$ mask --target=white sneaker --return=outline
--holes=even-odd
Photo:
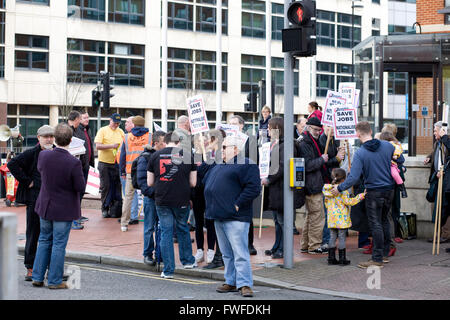
[[[215,254],[215,251],[210,249],[208,249],[207,254],[207,262],[208,264],[211,263],[214,258]]]
[[[195,261],[196,263],[204,261],[204,253],[202,249],[198,249],[194,257],[195,257]]]
[[[192,269],[197,267],[197,263],[195,261],[193,264],[189,264],[183,265],[183,268],[186,269]]]
[[[168,279],[173,279],[173,275],[165,275],[163,271],[161,274],[161,278]]]
[[[128,227],[124,226],[122,226],[121,229],[122,232],[127,232],[128,231]]]

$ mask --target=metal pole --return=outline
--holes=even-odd
[[[294,57],[289,53],[285,53],[284,58],[284,181],[283,185],[284,197],[284,218],[283,237],[284,259],[284,268],[292,269],[293,265],[293,231],[292,233],[294,208],[293,207],[293,192],[290,187],[288,178],[290,174],[289,169],[289,159],[293,157],[294,138],[293,133],[293,125],[294,121],[293,112],[293,77]],[[284,0],[284,28],[289,28],[289,22],[287,18],[287,11],[291,0]]]
[[[16,245],[17,237],[16,233],[17,223],[17,218],[14,213],[0,212],[0,300],[17,300],[18,298],[17,262],[17,243]]]
[[[272,33],[271,4],[271,0],[266,0],[266,78],[266,105],[270,107],[274,114],[274,106],[272,106],[272,87],[271,64],[271,37]]]
[[[216,21],[216,126],[221,125],[222,113],[222,54],[222,0],[217,0]]]
[[[352,1],[352,22],[351,35],[352,59],[352,82],[354,82],[354,57],[353,53],[354,41],[354,1]]]
[[[168,68],[167,61],[168,55],[167,51],[168,49],[167,40],[168,18],[168,4],[167,0],[162,0],[162,80],[161,103],[161,118],[162,124],[161,126],[164,131],[167,132],[167,100],[168,78],[167,80],[168,74]]]

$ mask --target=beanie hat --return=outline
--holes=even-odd
[[[306,124],[307,125],[311,125],[316,126],[322,128],[322,125],[320,120],[316,117],[313,117],[309,118]]]
[[[141,116],[134,116],[132,120],[132,121],[136,127],[144,127],[145,125],[145,119]]]

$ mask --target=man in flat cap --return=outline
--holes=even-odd
[[[124,232],[128,230],[128,225],[130,221],[131,211],[131,206],[135,192],[135,190],[132,184],[131,171],[132,162],[144,151],[144,146],[151,142],[151,136],[148,128],[145,128],[145,119],[141,116],[134,116],[132,120],[134,126],[129,133],[126,134],[120,152],[120,172],[122,177],[125,173],[126,175],[125,197],[122,209],[121,226],[121,230]]]
[[[100,128],[94,140],[98,153],[98,167],[100,178],[100,188],[102,207],[102,214],[104,218],[111,218],[110,209],[114,204],[115,201],[121,203],[121,187],[120,182],[119,167],[116,155],[121,144],[124,138],[124,132],[119,127],[121,120],[120,114],[116,113],[111,115],[109,125]],[[121,215],[113,216],[117,218]]]
[[[35,204],[40,191],[41,183],[41,177],[37,167],[39,153],[43,150],[54,148],[54,128],[48,125],[44,125],[38,129],[37,136],[39,143],[34,147],[19,154],[8,162],[7,166],[13,176],[19,183],[16,196],[16,202],[26,204],[26,234],[25,255],[24,264],[27,270],[27,274],[24,281],[31,281],[32,271],[37,248],[38,241],[40,233],[40,218],[35,212]]]

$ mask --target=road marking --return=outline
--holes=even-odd
[[[152,279],[156,279],[164,281],[180,282],[181,283],[199,285],[213,284],[218,282],[209,281],[195,280],[181,278],[169,279],[164,279],[157,275],[153,275],[146,273],[134,271],[126,271],[118,269],[108,268],[101,268],[89,267],[84,265],[78,264],[71,264],[76,265],[83,269],[91,270],[96,271],[114,273],[118,274],[129,275],[139,277]]]

